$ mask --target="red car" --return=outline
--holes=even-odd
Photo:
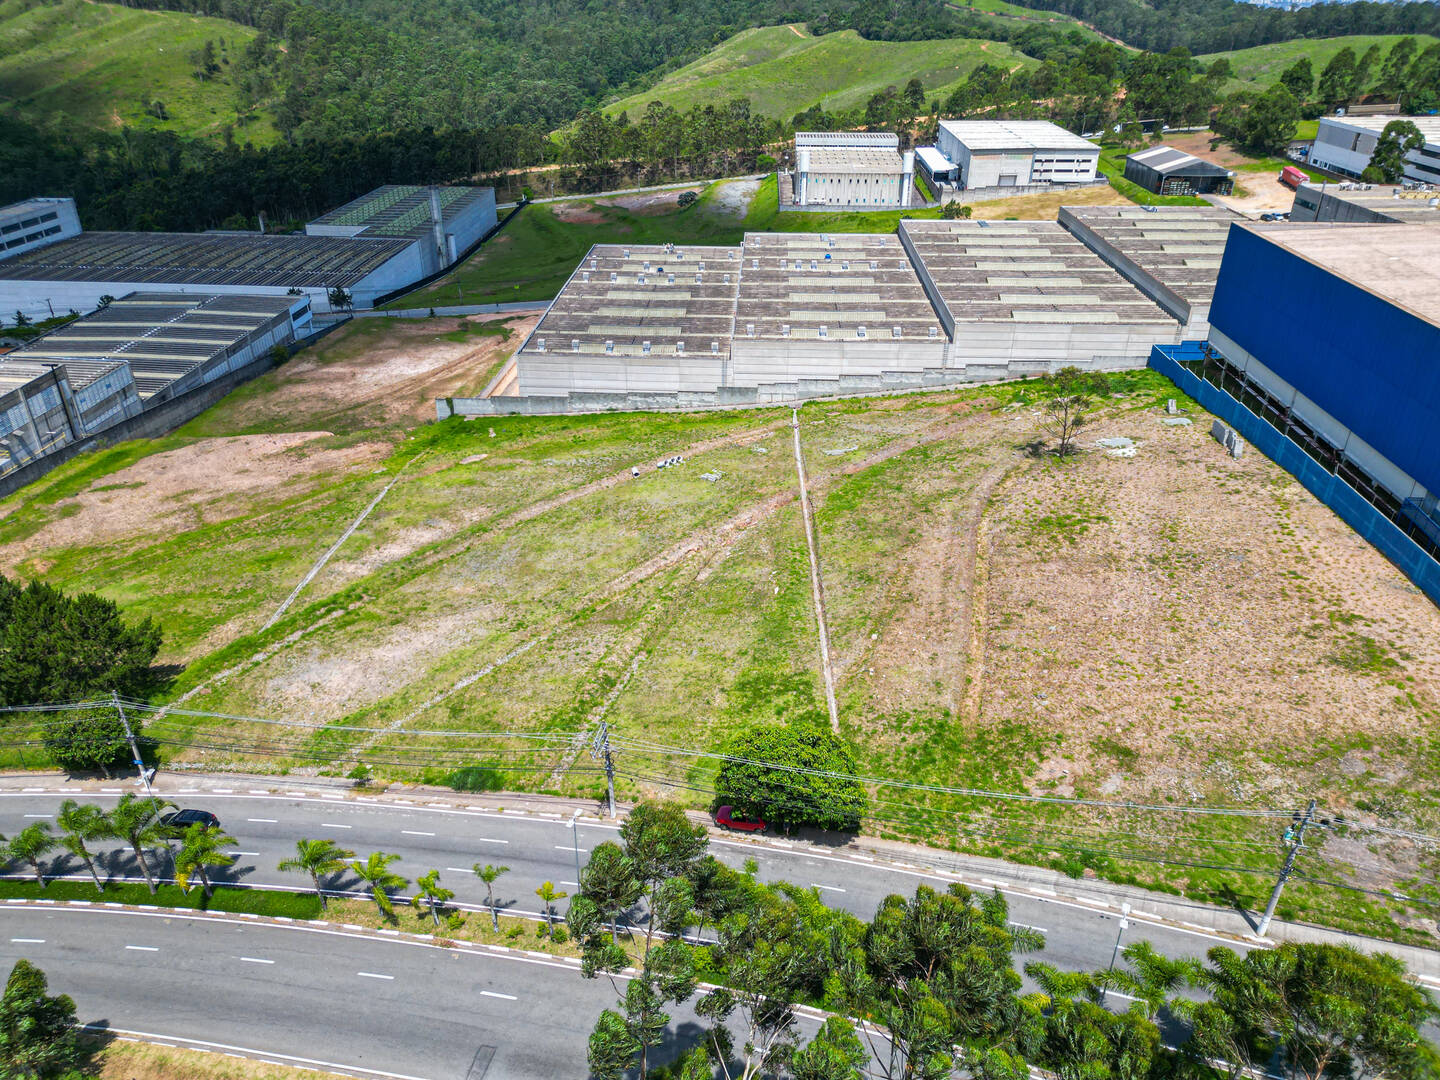
[[[744,832],[763,832],[767,826],[765,821],[758,819],[752,819],[735,815],[731,806],[725,805],[718,808],[715,815],[716,824],[720,827]]]

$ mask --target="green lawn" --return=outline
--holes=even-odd
[[[1403,35],[1352,35],[1329,38],[1291,40],[1241,50],[1203,55],[1197,58],[1200,63],[1207,64],[1222,58],[1230,60],[1236,76],[1229,80],[1224,89],[1227,93],[1240,89],[1267,88],[1276,82],[1283,71],[1301,57],[1308,57],[1317,80],[1327,63],[1346,46],[1351,47],[1359,57],[1373,44],[1379,44],[1383,56]],[[1414,35],[1421,50],[1440,39],[1427,35]]]
[[[238,127],[230,67],[257,31],[227,20],[74,0],[56,5],[30,3],[26,0],[0,0],[0,106],[28,120],[114,131],[124,127],[172,131],[185,136],[217,138],[225,125],[235,125],[235,139],[261,145],[273,142],[277,134],[267,117]],[[223,70],[208,82],[195,79],[189,55],[209,40],[214,42]],[[147,102],[162,101],[170,119],[161,120],[146,111]]]
[[[850,29],[817,37],[798,24],[747,30],[722,43],[700,59],[668,75],[649,90],[609,103],[604,111],[611,116],[627,110],[632,119],[642,114],[650,101],[662,101],[684,112],[696,105],[718,103],[736,97],[748,97],[755,113],[784,120],[819,102],[828,110],[863,105],[872,95],[890,85],[903,86],[911,77],[919,77],[929,96],[944,96],[983,61],[1009,68],[1037,63],[1003,43],[967,39],[903,42],[867,41]]]

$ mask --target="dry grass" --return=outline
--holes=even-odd
[[[1026,220],[1056,221],[1060,206],[1107,206],[1111,205],[1130,206],[1134,204],[1109,185],[1099,185],[1073,191],[1032,194],[1003,199],[976,202],[972,204],[973,219],[993,219],[1015,218]]]
[[[282,1066],[201,1051],[117,1040],[100,1049],[95,1058],[95,1076],[100,1080],[349,1080],[339,1074]]]

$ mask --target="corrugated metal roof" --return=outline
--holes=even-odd
[[[1233,172],[1191,154],[1166,146],[1162,145],[1128,155],[1128,160],[1132,160],[1144,165],[1164,175],[1180,173],[1193,176],[1213,176],[1226,177],[1233,176]]]
[[[1047,121],[955,120],[941,120],[940,126],[972,151],[1003,150],[1090,150],[1099,151],[1098,145]]]

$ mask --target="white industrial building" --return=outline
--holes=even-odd
[[[381,298],[440,272],[473,247],[497,223],[493,188],[435,188],[385,186],[311,223],[305,236],[233,233],[62,232],[47,243],[0,254],[0,312],[20,311],[32,318],[96,309],[102,297],[156,289],[201,297],[228,293],[282,297],[305,296],[314,311],[330,311],[329,290],[344,289],[356,308],[370,308]]]
[[[133,416],[251,366],[278,345],[287,345],[312,331],[308,297],[224,294],[208,295],[139,292],[118,299],[92,314],[75,320],[0,358],[0,478],[33,460],[100,433]]]
[[[1425,145],[1406,154],[1403,178],[1414,183],[1440,184],[1440,117],[1382,115],[1350,116],[1321,116],[1316,138],[1309,156],[1310,164],[1334,173],[1359,178],[1369,164],[1381,134],[1389,123],[1398,120],[1410,121],[1419,129],[1425,140]]]
[[[69,198],[36,197],[0,209],[0,258],[34,249],[80,233],[81,227],[74,200]]]
[[[934,181],[966,189],[1087,183],[1096,180],[1100,146],[1047,121],[965,120],[944,120],[939,123],[937,145],[918,150],[921,165]]]
[[[438,414],[700,407],[924,387],[1038,374],[1070,365],[1101,370],[1144,366],[1151,346],[1180,341],[1185,303],[1201,306],[1213,269],[1185,266],[1185,251],[1165,251],[1161,235],[1186,234],[1175,248],[1204,245],[1207,264],[1219,220],[1203,214],[1168,219],[1169,233],[1151,235],[1122,222],[1115,237],[1108,223],[1095,223],[1088,244],[1054,222],[902,220],[898,234],[749,233],[740,247],[593,247],[512,360],[512,366],[482,398],[443,400]],[[1117,264],[1124,247],[1138,260],[1129,279],[1090,244],[1103,248]],[[1192,240],[1188,226],[1204,226],[1204,240]],[[1177,296],[1170,310],[1157,300]],[[1158,243],[1160,255],[1141,254]]]
[[[780,206],[818,206],[865,208],[909,207],[914,201],[914,152],[898,152],[898,136],[888,133],[850,132],[796,132],[794,173],[780,175]]]

